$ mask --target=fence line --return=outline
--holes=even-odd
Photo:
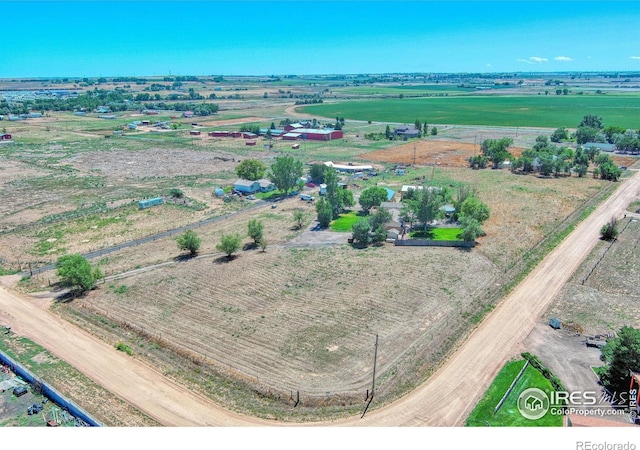
[[[527,359],[523,367],[519,373],[513,381],[503,397],[494,409],[494,415],[495,415],[503,404],[504,402],[511,392],[529,364],[529,360]]]
[[[395,246],[429,246],[452,247],[461,247],[468,248],[475,247],[476,243],[473,241],[460,241],[438,240],[412,239],[408,239],[404,240],[395,240]]]
[[[50,399],[62,408],[68,411],[74,416],[94,427],[102,427],[103,425],[80,407],[70,400],[69,400],[48,384],[37,377],[25,367],[1,351],[0,352],[0,361],[7,366],[20,377],[29,383],[33,385],[37,384],[40,389],[41,393]]]

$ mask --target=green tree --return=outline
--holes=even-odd
[[[352,191],[347,189],[338,189],[338,197],[340,205],[342,210],[353,207],[355,204],[354,196]]]
[[[297,229],[301,229],[303,226],[307,218],[307,214],[301,209],[298,208],[294,210],[293,215],[293,220],[295,221]]]
[[[506,160],[511,160],[512,156],[507,149],[513,144],[512,138],[503,138],[501,139],[486,139],[482,144],[481,149],[484,155],[493,163],[493,167],[497,168],[500,164]]]
[[[603,226],[600,231],[601,239],[609,241],[614,240],[618,236],[619,232],[617,228],[617,222],[615,218],[616,217],[612,217],[609,222],[604,225]]]
[[[256,245],[262,240],[264,236],[263,237],[264,228],[263,224],[260,220],[256,219],[251,219],[248,223],[248,237],[252,239]]]
[[[624,134],[627,130],[625,128],[614,126],[607,126],[601,131],[605,134],[606,138],[606,141],[611,144],[615,144],[615,136],[618,135]]]
[[[376,212],[368,217],[369,224],[371,229],[374,230],[378,229],[381,226],[383,226],[392,219],[392,215],[387,209],[383,208],[378,208]]]
[[[276,187],[286,195],[290,191],[296,187],[299,179],[302,176],[304,167],[302,161],[296,159],[292,156],[275,157],[275,161],[271,166],[269,177]]]
[[[426,231],[428,226],[431,221],[435,220],[439,212],[439,208],[445,203],[440,189],[433,187],[429,187],[425,186],[419,193],[418,197],[417,216],[418,220],[422,223],[425,231]]]
[[[384,226],[382,225],[374,229],[372,239],[371,238],[373,244],[379,245],[385,241],[387,237],[387,232]]]
[[[169,193],[171,196],[172,197],[177,198],[179,199],[184,197],[184,194],[182,190],[178,188],[173,188],[171,189],[170,189]]]
[[[259,247],[260,245],[261,250],[263,253],[266,252],[267,244],[267,240],[263,237],[258,243]]]
[[[470,218],[466,219],[462,219],[461,223],[463,227],[462,232],[460,237],[467,242],[473,242],[479,236],[485,235],[480,225],[477,220]]]
[[[580,145],[584,144],[588,142],[594,142],[599,129],[587,126],[581,126],[577,128],[575,136],[576,136],[576,142]]]
[[[336,219],[346,206],[353,205],[353,194],[351,191],[345,190],[340,186],[338,184],[338,172],[332,168],[327,168],[325,171],[325,175],[326,193],[325,198],[330,205],[332,210],[332,219]]]
[[[333,218],[332,208],[330,203],[324,198],[321,198],[316,204],[317,219],[319,223],[322,228],[327,228],[330,224]]]
[[[433,126],[430,133],[432,136],[436,136],[438,133],[437,127]]]
[[[239,178],[253,181],[258,180],[264,177],[266,171],[266,167],[261,161],[254,159],[245,159],[236,166],[236,173]]]
[[[180,250],[188,250],[191,255],[196,255],[200,249],[201,243],[201,238],[192,230],[187,230],[181,235],[176,239],[177,244]]]
[[[603,128],[602,118],[596,115],[590,114],[584,116],[580,123],[578,127],[589,127],[594,128],[599,130]]]
[[[363,210],[368,214],[370,209],[375,206],[378,206],[387,199],[387,191],[383,188],[378,186],[374,186],[366,189],[362,192],[359,198],[359,203]]]
[[[231,259],[232,255],[241,248],[241,244],[242,240],[240,234],[234,233],[236,234],[222,234],[220,242],[216,247],[216,249],[221,252],[225,253],[228,259]]]
[[[370,241],[370,235],[371,227],[369,221],[365,218],[361,218],[353,224],[352,229],[352,235],[353,241],[355,245],[360,247],[364,247],[368,245]]]
[[[328,167],[323,164],[317,163],[313,163],[310,168],[309,174],[313,183],[318,184],[324,183],[325,175],[325,169]]]
[[[391,130],[389,125],[386,125],[385,134],[386,139],[390,139],[392,136]]]
[[[484,222],[489,218],[490,212],[489,207],[475,196],[471,195],[472,196],[467,196],[465,200],[461,203],[460,207],[459,216],[461,220],[467,218],[476,220],[480,225]]]
[[[103,275],[99,268],[93,269],[86,258],[80,254],[62,255],[56,262],[56,267],[57,275],[65,286],[71,287],[82,293],[83,292],[93,289],[99,279],[103,278]]]
[[[640,372],[640,330],[627,326],[623,326],[615,339],[609,340],[601,350],[602,354],[602,358],[605,363],[605,367],[601,371],[601,378],[605,386],[612,392],[627,392],[629,388],[629,371]]]

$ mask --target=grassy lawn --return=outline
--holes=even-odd
[[[359,213],[355,211],[352,211],[348,213],[341,214],[339,218],[331,222],[331,230],[339,232],[350,232],[354,223],[364,216],[359,215]]]
[[[451,241],[459,240],[458,235],[463,232],[461,228],[432,228],[425,231],[420,230],[411,232],[409,237],[416,239],[446,240]]]
[[[535,368],[529,365],[496,415],[492,412],[526,362],[524,359],[507,363],[498,374],[480,402],[476,406],[467,420],[466,426],[534,426],[538,427],[557,426],[562,426],[563,416],[559,415],[553,415],[549,412],[539,420],[529,420],[521,415],[517,407],[517,401],[520,394],[526,389],[536,387],[548,393],[553,390],[551,383]]]
[[[576,127],[585,114],[601,115],[605,124],[629,128],[637,127],[635,119],[640,112],[638,97],[630,95],[610,96],[579,95],[559,96],[531,96],[495,96],[439,97],[408,99],[394,99],[341,102],[337,103],[306,106],[301,111],[310,114],[331,117],[339,116],[351,119],[406,123],[412,123],[418,118],[424,118],[428,123],[499,126],[550,127]]]

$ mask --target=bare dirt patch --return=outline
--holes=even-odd
[[[362,154],[358,157],[365,159],[375,161],[409,165],[413,164],[418,165],[433,165],[441,167],[469,167],[468,159],[473,156],[480,153],[480,145],[471,143],[455,141],[427,140],[415,140],[415,141],[390,148]],[[523,150],[518,148],[510,148],[510,152],[515,156],[519,156]]]
[[[132,151],[121,149],[115,149],[108,152],[88,152],[76,155],[66,161],[82,171],[93,170],[110,177],[136,178],[141,177],[172,177],[178,175],[216,174],[221,172],[234,170],[237,163],[237,156],[230,153],[201,151],[182,149],[149,148],[143,151]]]

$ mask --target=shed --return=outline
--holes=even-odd
[[[147,199],[139,201],[139,209],[144,209],[149,208],[153,206],[159,205],[163,203],[163,198],[161,197],[155,197],[157,198]]]
[[[190,133],[188,133],[192,136],[197,136],[201,135],[201,131],[194,130],[190,130]]]
[[[549,324],[552,328],[557,329],[561,329],[562,327],[562,323],[559,319],[554,317],[550,319]]]
[[[256,141],[246,141],[245,144],[247,146],[254,146],[256,145]]]

